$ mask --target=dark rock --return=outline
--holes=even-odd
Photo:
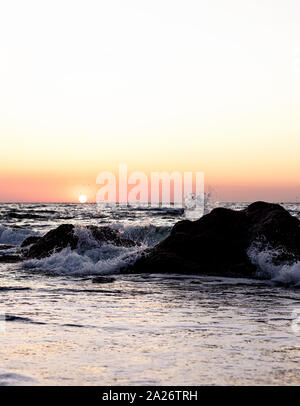
[[[153,248],[146,251],[130,268],[130,272],[162,273],[169,272],[174,273],[205,274],[229,276],[242,276],[246,277],[253,276],[256,269],[249,259],[246,251],[254,242],[259,241],[261,249],[271,247],[280,251],[280,260],[291,261],[300,260],[300,220],[290,215],[281,205],[262,202],[257,202],[250,205],[244,210],[238,211],[222,208],[218,208],[194,222],[187,220],[176,223],[169,236]]]
[[[100,276],[98,277],[94,277],[92,280],[93,283],[112,283],[116,281],[116,279],[112,277],[106,277]]]
[[[55,252],[58,252],[67,247],[69,247],[73,250],[78,248],[79,238],[75,231],[74,225],[70,224],[64,224],[50,231],[42,237],[38,238],[23,254],[25,258],[43,258],[50,255]],[[105,226],[101,227],[91,226],[84,227],[95,241],[95,243],[102,243],[107,242],[117,246],[131,247],[137,245],[134,241],[121,237],[117,231]]]
[[[42,237],[38,239],[35,243],[30,246],[28,251],[23,254],[27,258],[42,258],[48,256],[55,251],[60,251],[68,246],[72,249],[74,249],[77,247],[78,237],[74,235],[74,226],[71,224],[63,224],[57,228],[50,231]]]
[[[294,254],[299,257],[300,243],[300,221],[288,213],[283,207],[278,204],[273,204],[262,202],[257,202],[250,205],[244,210],[247,220],[249,231],[249,238],[252,242],[257,239],[263,240],[275,248],[282,248],[286,251]]]
[[[26,247],[33,244],[34,243],[35,243],[42,237],[33,236],[31,236],[27,238],[22,242],[21,247]]]

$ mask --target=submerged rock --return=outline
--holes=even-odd
[[[272,248],[278,250],[277,261],[300,261],[300,220],[290,215],[281,205],[262,202],[255,202],[242,211],[236,211],[224,208],[218,208],[196,221],[183,220],[175,224],[169,236],[153,248],[146,251],[128,270],[137,273],[166,273],[164,272],[232,276],[241,276],[248,277],[253,276],[257,267],[251,263],[247,253],[248,249],[255,243],[259,243],[261,249]]]
[[[99,277],[95,277],[92,279],[92,283],[99,283],[101,284],[106,283],[104,284],[108,283],[112,283],[116,281],[116,279],[112,277],[111,277],[97,276]]]
[[[69,247],[73,250],[78,248],[79,238],[74,225],[70,224],[64,224],[50,231],[42,237],[37,238],[36,241],[27,239],[23,244],[30,245],[28,249],[23,251],[23,255],[26,259],[33,258],[41,259],[48,256],[55,252],[58,252],[67,247]],[[117,231],[107,227],[86,226],[83,229],[87,231],[91,238],[97,243],[110,243],[117,246],[130,247],[137,245],[134,241],[121,237]]]

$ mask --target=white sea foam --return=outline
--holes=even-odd
[[[2,226],[0,224],[0,243],[3,244],[9,244],[18,245],[22,243],[27,237],[35,235],[38,235],[38,233],[33,231],[33,230],[18,228],[13,228]]]
[[[54,274],[73,275],[109,274],[119,273],[121,268],[129,264],[136,259],[141,249],[133,248],[129,248],[117,247],[110,244],[103,244],[100,248],[96,248],[88,250],[83,254],[69,248],[66,248],[59,252],[55,253],[48,257],[41,259],[33,259],[25,261],[23,265],[25,269],[34,269],[52,273]]]
[[[278,256],[278,251],[271,249],[260,249],[258,245],[256,243],[250,247],[248,251],[248,255],[252,263],[257,266],[257,276],[265,279],[269,279],[274,282],[283,284],[288,285],[300,286],[300,262],[295,262],[291,264],[283,262],[278,264],[274,263],[274,259]]]
[[[134,261],[142,250],[148,246],[145,243],[140,246],[128,247],[116,246],[107,242],[100,242],[94,239],[91,233],[86,227],[76,226],[74,232],[79,239],[76,250],[72,250],[68,247],[59,252],[54,253],[48,257],[40,259],[32,259],[28,260],[23,263],[24,268],[29,269],[34,269],[52,273],[54,274],[75,275],[100,274],[106,274],[119,273],[120,269]],[[121,230],[121,235],[127,238],[133,237],[133,234],[141,238],[135,238],[135,241],[146,239],[147,229],[142,227],[143,232],[138,232],[138,227],[126,227]],[[154,238],[156,227],[148,227],[151,236],[150,240]],[[114,228],[120,229],[115,226]]]

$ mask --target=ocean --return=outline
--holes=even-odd
[[[115,207],[98,208],[95,204],[2,204],[0,210],[0,385],[291,385],[300,384],[300,264],[271,266],[269,252],[249,251],[249,255],[258,268],[258,279],[214,277],[173,274],[120,274],[120,268],[135,260],[145,248],[153,246],[167,236],[175,223],[185,217],[184,211],[173,208]],[[46,258],[13,263],[4,261],[4,256],[18,253],[21,243],[29,236],[42,235],[64,223],[74,224],[80,239],[79,249],[72,251],[67,248]],[[82,225],[107,225],[118,231],[124,236],[140,243],[138,247],[118,247],[107,244],[98,247],[89,237]],[[206,213],[218,205],[238,210],[247,207],[246,203],[215,203],[207,204]],[[284,203],[284,207],[294,216],[300,218],[300,203]],[[93,283],[95,275],[112,275],[116,279],[110,283]]]

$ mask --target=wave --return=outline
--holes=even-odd
[[[56,275],[103,275],[120,273],[122,269],[136,261],[142,252],[147,248],[154,246],[170,234],[171,226],[155,226],[151,224],[145,225],[126,225],[119,223],[114,223],[110,227],[120,233],[122,237],[126,238],[139,243],[139,246],[128,247],[116,246],[108,242],[103,243],[95,240],[90,232],[86,227],[80,226],[75,226],[75,233],[78,237],[78,244],[76,249],[72,250],[68,247],[59,252],[55,252],[51,256],[41,259],[32,259],[22,262],[25,269],[50,273]],[[248,255],[251,261],[257,268],[256,277],[260,279],[270,280],[274,283],[289,286],[300,287],[300,262],[294,262],[280,261],[281,252],[278,250],[268,249],[256,242],[248,249]],[[21,229],[7,229],[4,227],[0,227],[0,242],[2,242],[3,236],[6,243],[11,242],[21,241],[30,235],[36,235],[32,231]]]
[[[123,237],[127,238],[144,245],[147,247],[152,247],[158,243],[163,239],[168,236],[170,232],[172,227],[168,226],[156,226],[151,224],[139,226],[133,225],[114,224],[110,227],[121,233]]]
[[[253,244],[248,251],[248,255],[252,263],[257,266],[257,271],[256,276],[262,279],[267,279],[277,284],[283,284],[281,285],[300,287],[300,262],[296,261],[292,263],[284,262],[278,262],[278,256],[282,253],[278,250],[272,249],[260,249],[257,244]]]
[[[130,239],[141,245],[129,247],[116,246],[108,242],[102,243],[94,239],[89,230],[84,227],[76,226],[74,231],[78,239],[77,249],[73,250],[68,247],[59,252],[55,252],[51,256],[40,259],[31,259],[23,262],[24,269],[41,271],[57,275],[103,275],[120,273],[121,269],[133,263],[144,249],[154,245],[166,236],[170,229],[169,227],[141,226],[122,226],[115,224],[111,227],[118,230],[123,237]]]
[[[2,226],[0,224],[0,244],[7,244],[18,245],[22,243],[27,237],[39,235],[39,233],[32,230],[20,228],[13,228]]]
[[[16,286],[0,286],[0,290],[1,292],[12,291],[19,291],[30,290],[32,289],[28,287]]]
[[[35,219],[39,220],[43,219],[47,219],[49,218],[45,216],[40,214],[36,214],[32,213],[11,211],[11,212],[6,213],[3,217],[10,219],[16,219],[20,220],[25,219]]]
[[[66,248],[61,251],[43,259],[34,259],[28,260],[23,263],[23,267],[26,269],[48,272],[56,275],[72,275],[76,276],[87,275],[103,275],[120,273],[122,267],[124,267],[136,260],[141,249],[133,248],[116,247],[110,244],[104,244],[100,248],[96,248],[85,251],[84,253],[80,253],[76,250],[71,250],[70,248]]]

